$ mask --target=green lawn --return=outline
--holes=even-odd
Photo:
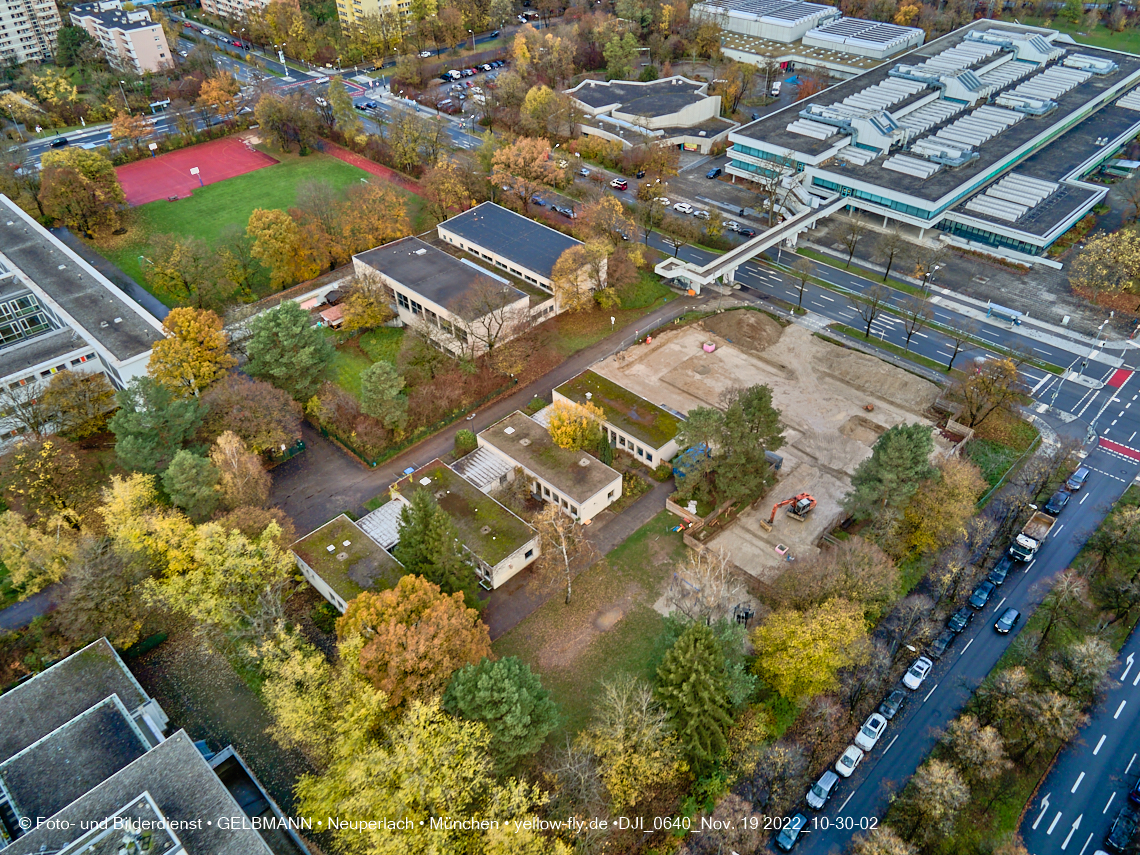
[[[361,392],[360,373],[376,362],[385,361],[394,364],[400,349],[405,331],[401,329],[385,327],[362,334],[338,345],[329,372],[329,379],[359,399]],[[335,341],[339,340],[339,333],[327,327],[322,329],[327,337]]]
[[[634,283],[619,290],[622,307],[615,311],[594,310],[558,316],[547,324],[556,334],[551,344],[561,355],[567,357],[607,337],[615,326],[610,323],[611,316],[616,318],[616,326],[623,326],[677,296],[658,276],[649,271],[642,271]]]
[[[18,598],[16,590],[9,584],[9,573],[4,564],[0,561],[0,609],[4,608],[16,602]]]
[[[564,732],[575,733],[587,725],[602,683],[627,672],[651,681],[664,618],[651,607],[661,593],[684,548],[680,534],[668,531],[677,518],[663,510],[596,565],[575,578],[571,605],[566,605],[557,592],[544,606],[493,644],[497,656],[518,656],[534,668],[555,700],[562,715]],[[623,616],[608,632],[595,629],[595,618],[613,608],[620,608]]]
[[[297,187],[309,181],[325,182],[341,191],[373,175],[328,155],[313,153],[303,158],[296,154],[271,153],[280,160],[278,164],[197,189],[191,197],[173,202],[160,200],[132,209],[139,238],[129,245],[100,251],[144,287],[148,287],[139,258],[150,252],[150,236],[171,233],[198,237],[210,243],[215,242],[226,227],[232,224],[245,225],[254,208],[287,209],[296,204]],[[423,199],[393,186],[396,190],[407,197],[409,220],[417,229],[423,214]],[[179,300],[170,294],[156,293],[157,297],[173,307]]]

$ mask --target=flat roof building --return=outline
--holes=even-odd
[[[165,335],[160,321],[103,276],[6,197],[0,195],[0,384],[7,386],[44,384],[54,374],[64,370],[102,371],[116,388],[122,388],[133,378],[145,374],[153,344]],[[0,414],[0,436],[13,436],[19,428]]]
[[[1106,187],[1081,181],[1140,131],[1140,112],[1125,97],[1140,80],[1140,57],[1076,44],[1057,31],[982,20],[732,132],[728,174],[747,179],[792,177],[812,194],[847,198],[850,208],[918,229],[919,236],[934,227],[967,242],[1010,250],[1014,258],[1040,255],[1108,193]]]
[[[582,404],[590,403],[600,408],[604,414],[603,428],[612,445],[619,450],[627,452],[652,468],[671,459],[679,451],[676,439],[683,417],[654,404],[591,370],[587,370],[571,380],[555,388],[552,393],[554,402],[561,400]]]
[[[439,224],[436,231],[442,240],[462,250],[477,256],[553,294],[551,277],[554,266],[563,252],[582,243],[558,231],[491,202],[484,202]]]
[[[720,117],[721,96],[708,94],[708,84],[676,75],[651,82],[615,80],[611,81],[585,80],[565,93],[571,97],[583,115],[579,128],[582,133],[620,142],[627,148],[649,142],[682,147],[707,154],[714,144],[724,139],[736,123]]]
[[[477,435],[479,447],[487,448],[512,466],[520,467],[531,481],[531,491],[536,497],[559,506],[569,515],[580,521],[589,521],[622,496],[622,477],[620,473],[585,452],[561,448],[554,443],[547,429],[522,412],[517,411]]]
[[[269,4],[270,0],[202,0],[201,5],[202,9],[208,13],[235,22],[241,22],[249,13],[263,11]],[[299,0],[277,0],[277,2],[283,2],[295,9],[299,10]]]
[[[60,13],[54,0],[0,0],[0,59],[6,64],[16,65],[32,61],[39,62],[50,61],[56,52],[58,32],[62,24]]]
[[[404,573],[402,565],[346,515],[342,514],[294,543],[291,548],[297,563],[307,581],[331,603],[342,612],[346,609],[347,603],[364,590],[393,588]]]
[[[100,46],[107,61],[115,68],[140,74],[151,73],[173,67],[173,59],[161,24],[151,20],[149,11],[143,9],[123,10],[121,0],[100,0],[96,2],[77,5],[69,13],[73,24],[84,29]]]

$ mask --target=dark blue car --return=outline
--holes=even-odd
[[[718,167],[711,170],[706,174],[706,178],[711,179],[717,178],[723,174],[722,169]]]

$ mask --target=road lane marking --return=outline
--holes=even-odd
[[[1126,667],[1120,678],[1121,683],[1125,682],[1128,675],[1134,663],[1135,656],[1134,653],[1130,653],[1126,659]]]
[[[891,748],[898,737],[897,733],[894,738],[893,737],[889,744],[884,748],[883,755]]]
[[[1083,855],[1092,839],[1094,833],[1090,833],[1084,845],[1081,849],[1079,855]]]
[[[1106,739],[1106,735],[1102,735],[1093,751],[1093,755],[1096,756],[1101,748]]]
[[[937,688],[939,684],[936,683],[934,687],[932,687],[929,693],[925,697],[923,701],[925,703],[934,692]]]
[[[851,792],[839,808],[837,812],[841,814],[844,809],[855,793]]]
[[[1063,813],[1059,810],[1047,830],[1047,835],[1051,835],[1055,827],[1058,823]]]
[[[1062,525],[1057,526],[1055,534],[1059,534],[1061,530],[1064,526],[1064,524],[1060,524]]]
[[[1122,700],[1116,712],[1113,717],[1114,719],[1118,719],[1127,702],[1126,700]]]
[[[1032,825],[1032,829],[1035,831],[1047,812],[1050,804],[1049,797],[1052,794],[1048,792],[1042,800],[1041,807],[1041,812],[1036,820]]]
[[[1079,827],[1083,814],[1082,814],[1077,817],[1072,826],[1061,847],[1062,851],[1066,849],[1072,836]]]
[[[1106,814],[1115,797],[1115,792],[1110,794],[1110,797],[1103,810],[1102,809],[1102,814]]]
[[[1084,501],[1088,498],[1090,494],[1086,493],[1081,499],[1078,503],[1079,505],[1084,503]]]
[[[1071,790],[1071,794],[1075,793],[1079,786],[1085,776],[1085,772],[1081,771]]]
[[[1006,601],[1007,597],[1003,597],[997,604],[995,607],[995,611],[1000,608],[1002,604]]]
[[[1132,767],[1132,766],[1136,759],[1137,755],[1134,753],[1125,771],[1126,776]]]
[[[1029,562],[1025,569],[1025,571],[1027,574],[1035,562],[1036,560],[1035,558]]]
[[[972,643],[974,639],[972,637],[967,643],[965,647],[962,649],[961,653],[964,654],[968,648]]]
[[[821,299],[827,300],[829,302],[835,302],[835,299],[831,297],[827,296],[823,294],[820,294]]]
[[[1128,441],[1131,442],[1132,442],[1135,437],[1137,432],[1135,430],[1132,435],[1130,437]]]
[[[1134,687],[1140,684],[1140,673],[1138,673],[1137,677],[1133,680],[1133,684],[1132,684]]]

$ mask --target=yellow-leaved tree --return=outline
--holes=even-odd
[[[66,571],[70,560],[74,554],[76,545],[66,525],[61,522],[47,533],[28,526],[20,515],[12,511],[6,511],[0,515],[0,563],[7,567],[9,575],[8,582],[18,593],[20,600],[61,579]]]
[[[921,486],[904,509],[897,536],[900,555],[931,553],[948,546],[965,532],[966,522],[974,515],[976,502],[988,486],[976,464],[959,457],[949,457],[938,466],[940,477]]]
[[[1114,294],[1134,288],[1137,279],[1140,275],[1140,235],[1128,228],[1113,232],[1097,234],[1087,241],[1085,246],[1070,265],[1070,282],[1076,288],[1090,291],[1094,300],[1100,293]]]
[[[557,400],[549,407],[549,433],[555,444],[562,448],[574,450],[595,448],[602,439],[602,422],[604,414],[600,407],[590,402],[584,404],[563,400]]]
[[[228,352],[229,341],[220,317],[213,311],[188,308],[173,308],[162,323],[168,336],[155,344],[148,365],[148,376],[180,397],[199,397],[202,391],[226,373],[237,362]]]
[[[297,265],[299,230],[297,223],[284,211],[257,208],[251,213],[246,230],[248,237],[252,240],[251,255],[270,270],[272,286],[282,288],[293,283],[298,277]]]

